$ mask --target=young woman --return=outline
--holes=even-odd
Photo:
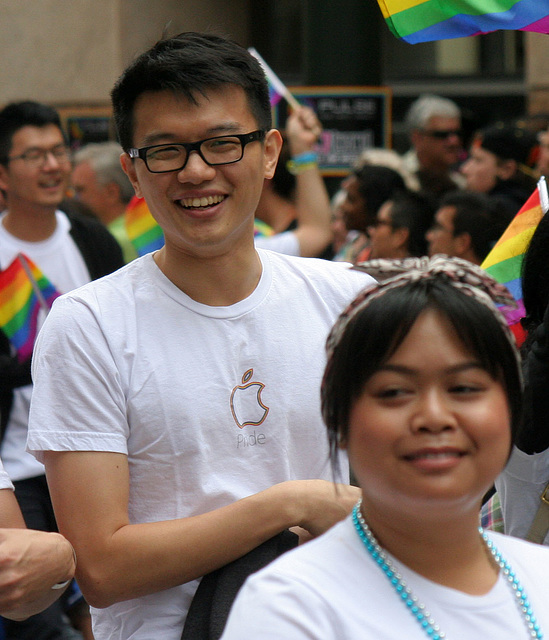
[[[246,638],[308,640],[425,640],[466,640],[542,638],[549,630],[549,549],[478,528],[480,501],[507,462],[521,414],[521,383],[519,362],[512,335],[494,304],[511,304],[508,293],[479,268],[463,260],[440,257],[390,261],[372,261],[361,266],[381,282],[360,295],[340,317],[328,340],[328,362],[322,388],[323,411],[334,455],[338,448],[346,449],[363,497],[350,516],[318,539],[288,553],[249,579],[237,597],[222,640]]]

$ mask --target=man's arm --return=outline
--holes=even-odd
[[[318,535],[346,516],[359,496],[358,488],[336,485],[322,480],[288,481],[219,509],[201,515],[167,521],[130,525],[128,515],[129,475],[127,458],[124,454],[97,452],[49,452],[44,453],[49,487],[60,530],[73,543],[78,555],[77,580],[86,599],[92,606],[105,607],[120,601],[138,597],[176,586],[204,575],[243,555],[279,532],[297,524],[314,535]]]
[[[53,585],[65,582],[74,576],[75,563],[71,544],[59,534],[25,529],[25,524],[13,492],[9,489],[2,489],[0,493],[0,614],[12,620],[22,620],[43,610],[50,605],[63,593],[64,589],[52,589]]]
[[[324,182],[317,165],[312,165],[307,170],[297,173],[294,204],[297,210],[297,227],[294,232],[299,242],[301,256],[308,257],[318,256],[332,240],[330,199]],[[286,127],[286,133],[292,157],[314,150],[318,138],[322,131],[322,127],[313,110],[306,106],[292,112],[288,119]]]

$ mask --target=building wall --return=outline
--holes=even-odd
[[[526,79],[528,95],[529,111],[531,115],[540,114],[549,114],[549,35],[533,33],[528,33],[526,36]]]
[[[161,0],[0,0],[0,105],[15,100],[32,99],[60,106],[103,106],[109,104],[109,93],[115,80],[129,61],[138,53],[154,43],[166,29],[169,36],[185,30],[212,30],[232,37],[243,44],[247,44],[248,24],[248,0]]]
[[[126,0],[0,0],[0,105],[12,100],[33,99],[53,104],[60,107],[108,108],[110,91],[116,78],[135,55],[155,42],[165,30],[169,36],[185,30],[207,30],[227,35],[244,45],[252,44],[251,35],[258,37],[258,25],[251,26],[252,10],[258,0]],[[525,82],[529,113],[549,113],[549,36],[526,33],[526,59]],[[306,13],[308,39],[304,44],[307,49],[317,36],[311,26],[311,16],[318,22],[319,18]],[[273,22],[265,25],[267,39],[273,36]],[[345,38],[347,31],[339,29],[340,36]],[[373,63],[368,55],[368,64]]]

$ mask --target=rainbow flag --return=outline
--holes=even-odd
[[[260,236],[261,237],[268,237],[274,235],[274,230],[266,223],[256,218],[254,220],[254,237]]]
[[[19,361],[23,362],[31,356],[37,333],[39,312],[42,308],[47,314],[53,302],[60,294],[37,266],[27,257],[19,253],[9,266],[4,270],[0,272],[0,326],[16,350]]]
[[[520,347],[525,337],[525,333],[519,321],[525,316],[525,311],[522,296],[522,288],[521,275],[522,263],[531,238],[539,222],[549,207],[545,179],[541,178],[536,189],[516,215],[481,265],[491,276],[507,287],[517,302],[517,309],[503,311]]]
[[[126,208],[125,217],[125,226],[127,234],[137,252],[138,256],[142,256],[146,254],[161,248],[164,244],[164,236],[161,228],[151,214],[143,198],[139,198],[134,196]]]
[[[549,33],[549,8],[545,0],[378,0],[385,21],[392,33],[397,37],[411,44],[477,35],[497,30],[519,30],[543,33]]]
[[[285,99],[293,109],[298,109],[300,104],[256,50],[252,47],[248,48],[248,52],[258,60],[262,67],[268,82],[269,90],[269,94],[271,107],[276,106],[281,99]]]

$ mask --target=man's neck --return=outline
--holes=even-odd
[[[262,265],[259,257],[252,244],[250,251],[240,252],[231,252],[215,258],[206,257],[202,259],[192,256],[187,256],[176,253],[165,246],[155,254],[154,258],[157,265],[164,274],[180,289],[191,298],[199,303],[211,306],[230,306],[246,298],[254,291],[258,284],[262,273]]]
[[[57,223],[55,214],[56,208],[41,208],[40,210],[22,209],[11,209],[8,205],[8,210],[2,221],[3,226],[7,232],[20,240],[28,242],[36,242],[47,240],[55,231]]]

